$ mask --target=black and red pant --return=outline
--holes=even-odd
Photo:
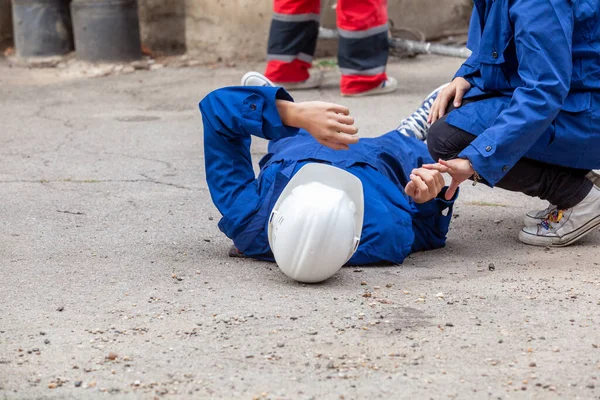
[[[341,92],[347,94],[356,94],[375,88],[388,78],[385,71],[389,52],[388,43],[387,0],[337,0],[337,25],[340,36],[339,40],[338,63],[342,73],[341,84]],[[274,0],[274,12],[269,36],[266,77],[277,83],[301,82],[307,80],[316,47],[320,17],[320,0]]]

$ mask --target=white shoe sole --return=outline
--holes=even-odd
[[[261,87],[265,86],[269,86],[274,87],[275,85],[267,78],[264,75],[254,71],[249,71],[251,72],[248,72],[242,77],[241,82],[241,86],[258,86],[256,85],[249,85],[248,82],[249,80],[254,78],[265,83],[262,85],[257,85]]]
[[[307,90],[316,89],[322,86],[322,82],[312,82],[306,81],[304,82],[292,83],[288,83],[274,82],[274,85],[282,87],[287,90]]]
[[[592,170],[587,176],[587,178],[593,182],[596,186],[600,187],[600,170]]]
[[[535,246],[552,247],[566,247],[576,242],[591,232],[596,228],[600,226],[600,214],[576,230],[561,237],[548,237],[540,236],[528,233],[523,230],[519,231],[519,239],[522,243]]]
[[[391,87],[390,85],[389,89],[386,87],[373,89],[365,92],[354,94],[346,94],[342,93],[341,96],[344,97],[362,97],[380,95],[394,92],[398,88],[396,87]]]
[[[311,70],[310,77],[306,81],[290,83],[291,82],[273,82],[274,85],[282,87],[287,90],[308,90],[320,88],[322,86],[324,78],[324,74],[319,70]]]

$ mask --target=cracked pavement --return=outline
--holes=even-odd
[[[303,285],[290,281],[272,264],[226,257],[230,243],[217,229],[219,215],[211,203],[204,176],[202,126],[196,103],[213,88],[236,84],[247,68],[262,69],[261,64],[232,68],[166,69],[90,79],[56,78],[51,70],[12,69],[0,58],[0,264],[0,399],[61,398],[180,398],[255,399],[472,398],[600,399],[600,232],[593,232],[578,244],[564,249],[531,248],[516,241],[523,215],[530,208],[545,207],[544,202],[498,189],[464,185],[446,249],[413,255],[401,266],[346,268],[322,285]],[[328,88],[292,94],[299,100],[318,99],[349,105],[364,136],[375,136],[394,128],[433,88],[451,78],[460,61],[432,56],[390,64],[389,71],[401,81],[401,89],[393,95],[361,99],[341,99],[335,86],[336,73],[328,72]],[[252,153],[257,161],[265,151],[265,141],[255,141]]]

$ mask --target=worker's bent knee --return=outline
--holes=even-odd
[[[427,142],[428,150],[431,156],[436,162],[440,159],[447,160],[453,158],[453,153],[446,144],[449,134],[453,127],[449,125],[445,122],[445,117],[436,121],[430,128],[427,137]]]
[[[440,159],[447,160],[457,158],[460,153],[476,138],[469,133],[451,125],[446,122],[446,116],[435,122],[430,128],[427,138],[428,149],[431,156],[436,161]]]

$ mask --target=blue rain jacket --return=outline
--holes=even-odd
[[[600,0],[476,0],[470,27],[468,46],[474,54],[461,66],[456,76],[465,78],[473,87],[464,98],[486,95],[493,97],[469,103],[450,113],[446,119],[449,124],[478,136],[459,156],[470,160],[477,172],[493,187],[520,158],[525,157],[556,165],[585,169],[600,169]]]
[[[425,144],[416,139],[406,137],[395,131],[377,138],[361,140],[347,151],[335,151],[321,145],[305,131],[283,125],[276,107],[276,99],[293,100],[284,89],[269,87],[233,87],[216,90],[200,101],[200,109],[203,117],[206,177],[212,199],[222,216],[218,226],[244,255],[265,260],[274,260],[268,242],[268,221],[272,210],[281,192],[295,173],[306,163],[313,162],[327,163],[347,171],[361,179],[364,191],[365,210],[361,242],[349,264],[368,264],[384,262],[401,263],[412,252],[444,247],[454,200],[447,201],[442,198],[445,191],[437,198],[425,204],[418,204],[405,194],[404,189],[412,169],[433,161],[428,154]],[[250,148],[252,135],[270,140],[268,153],[260,162],[260,173],[257,178],[253,169]]]

